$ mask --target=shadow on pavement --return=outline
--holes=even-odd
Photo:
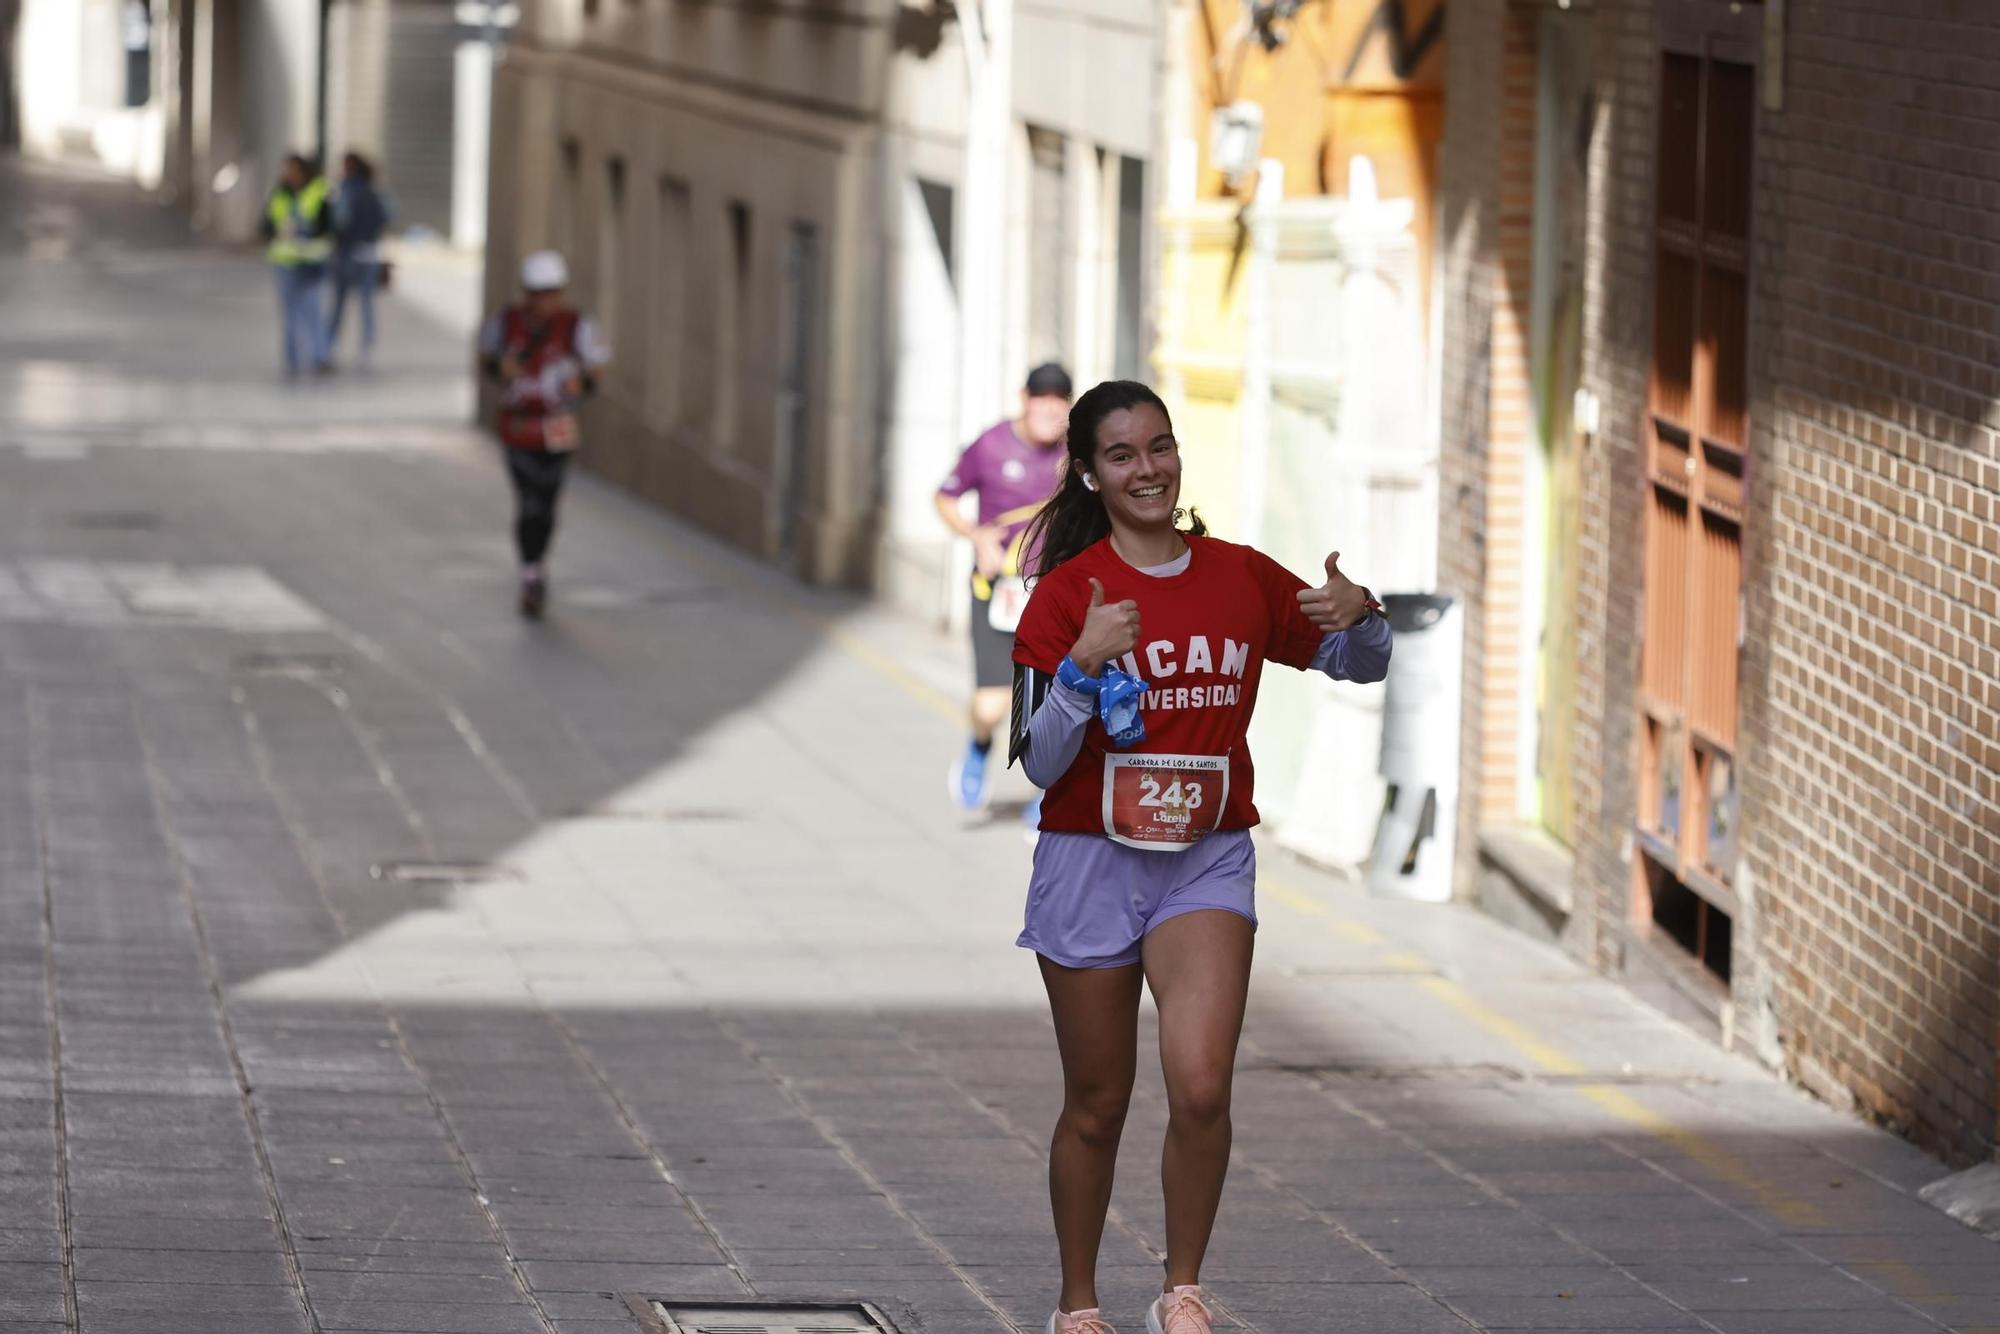
[[[288,387],[244,370],[273,360],[273,317],[257,262],[190,246],[101,186],[27,177],[0,169],[0,283],[49,319],[8,322],[0,350],[0,754],[0,1023],[0,1328],[175,1332],[629,1330],[617,1293],[859,1294],[938,1334],[1041,1325],[1053,1295],[1042,1147],[1060,1092],[1038,981],[1011,941],[1028,862],[1010,820],[968,829],[942,800],[963,667],[950,646],[857,602],[808,593],[587,480],[569,498],[546,625],[513,615],[500,469],[463,417],[464,346],[397,318],[398,384]],[[1872,1334],[2000,1327],[1992,1246],[1910,1198],[1936,1165],[1687,1038],[1565,962],[1451,914],[1377,911],[1285,889],[1275,864],[1238,1100],[1238,1151],[1211,1272],[1236,1320],[1270,1332],[1621,1328]],[[1113,1315],[1135,1329],[1164,1245],[1152,1164],[1165,1119],[1151,1068],[1133,1113],[1104,1273]],[[377,438],[324,430],[320,406]]]

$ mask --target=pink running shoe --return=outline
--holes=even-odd
[[[1164,1294],[1149,1307],[1147,1314],[1148,1334],[1212,1334],[1212,1316],[1202,1299],[1200,1286],[1196,1285],[1177,1286]]]
[[[1059,1310],[1051,1315],[1046,1334],[1116,1334],[1115,1329],[1102,1318],[1100,1308],[1090,1308],[1071,1313],[1065,1313]]]

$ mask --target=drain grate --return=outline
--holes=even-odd
[[[896,1327],[877,1305],[864,1302],[768,1302],[737,1300],[701,1301],[628,1296],[627,1304],[656,1334],[896,1334]]]

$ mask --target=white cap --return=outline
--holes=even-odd
[[[521,273],[522,285],[527,291],[547,291],[561,289],[568,285],[569,277],[566,263],[561,253],[553,250],[542,250],[530,254],[523,260]]]

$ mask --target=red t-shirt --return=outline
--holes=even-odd
[[[1104,585],[1106,604],[1130,598],[1139,605],[1140,643],[1116,665],[1149,684],[1140,708],[1147,736],[1129,749],[1115,748],[1098,718],[1088,721],[1080,756],[1043,798],[1042,829],[1100,833],[1132,846],[1178,851],[1211,831],[1249,828],[1260,820],[1252,799],[1254,772],[1246,738],[1264,660],[1307,669],[1321,644],[1322,633],[1299,608],[1295,594],[1308,585],[1266,555],[1244,545],[1190,535],[1188,567],[1165,578],[1147,575],[1127,564],[1105,538],[1058,567],[1036,583],[1015,636],[1014,661],[1052,675],[1074,644],[1089,606],[1093,575]]]

